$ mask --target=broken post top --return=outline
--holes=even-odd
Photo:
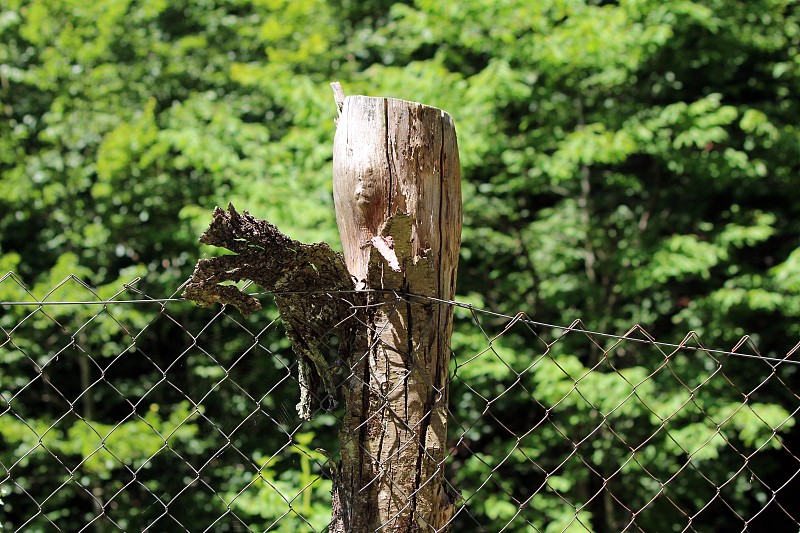
[[[413,221],[410,242],[396,242],[398,260],[415,263],[425,256],[436,274],[434,297],[449,298],[453,297],[461,228],[461,196],[460,171],[455,127],[449,114],[432,106],[392,98],[360,96],[344,97],[339,87],[332,83],[340,113],[334,142],[333,183],[336,212],[347,267],[360,286],[369,286],[368,269],[373,239],[384,235],[391,243],[397,236],[383,234],[391,218],[408,214]],[[407,257],[401,258],[404,249],[408,249]]]
[[[418,102],[390,97],[372,97],[364,95],[355,95],[345,96],[343,89],[340,82],[334,82],[330,84],[334,94],[334,100],[341,115],[345,99],[372,99],[390,102],[394,102],[396,104],[406,104],[412,106],[417,106],[432,110],[436,113],[442,113],[440,114],[452,123],[452,118],[448,112],[439,108]]]

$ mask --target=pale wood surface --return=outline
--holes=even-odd
[[[442,530],[455,508],[442,487],[442,466],[446,451],[449,345],[452,322],[452,308],[423,301],[411,305],[383,292],[366,297],[371,306],[362,319],[365,326],[356,341],[345,392],[346,412],[342,437],[342,458],[337,485],[331,531],[373,531],[380,526],[382,531],[419,531]],[[454,296],[461,227],[460,171],[454,123],[447,113],[432,107],[396,99],[356,96],[344,98],[334,143],[334,198],[345,261],[358,289],[390,289],[449,300]]]
[[[436,296],[448,298],[453,294],[461,227],[461,195],[460,170],[454,124],[449,114],[436,108],[417,103],[388,98],[352,96],[346,97],[334,141],[334,197],[346,264],[358,281],[365,282],[370,249],[367,244],[380,233],[380,227],[394,214],[412,214],[415,218],[412,251],[418,256],[431,249],[434,269],[442,273]]]

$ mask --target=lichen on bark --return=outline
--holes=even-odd
[[[231,284],[243,280],[251,280],[274,295],[286,332],[298,357],[298,377],[300,384],[300,401],[297,406],[298,414],[305,419],[311,419],[322,399],[329,410],[337,405],[331,365],[323,354],[323,344],[329,335],[339,336],[340,352],[345,354],[352,338],[351,326],[346,319],[352,312],[352,306],[341,291],[353,290],[354,285],[341,256],[324,243],[304,244],[285,235],[269,222],[254,217],[246,211],[239,214],[231,203],[227,209],[215,208],[210,226],[199,238],[199,242],[227,249],[236,254],[200,259],[183,293],[184,297],[202,306],[218,303],[232,305],[246,316],[262,308],[258,300]]]

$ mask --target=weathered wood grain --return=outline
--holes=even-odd
[[[383,531],[440,531],[455,510],[441,483],[447,428],[449,343],[452,326],[452,308],[427,302],[410,303],[383,292],[370,294],[363,332],[357,334],[345,396],[346,413],[341,436],[342,453],[331,532],[373,531],[381,525]],[[334,197],[345,262],[359,289],[390,289],[451,300],[454,296],[461,227],[460,171],[454,124],[447,113],[432,107],[396,99],[355,96],[344,99],[334,142]]]

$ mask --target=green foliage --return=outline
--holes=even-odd
[[[262,530],[274,527],[276,531],[291,532],[311,527],[314,531],[321,531],[329,524],[331,515],[331,494],[332,484],[330,480],[321,479],[316,473],[312,473],[312,463],[324,464],[326,460],[324,455],[309,448],[316,437],[313,433],[299,433],[294,436],[295,441],[289,451],[291,455],[296,455],[300,463],[300,470],[284,467],[277,468],[275,457],[254,457],[255,462],[260,465],[258,478],[251,485],[256,490],[240,495],[232,494],[228,495],[235,509],[243,511],[246,515],[258,517],[264,521],[259,524],[252,524],[251,529]]]
[[[119,424],[104,424],[96,421],[71,424],[64,433],[54,428],[56,421],[40,419],[29,422],[12,419],[6,421],[0,431],[0,436],[8,442],[17,443],[17,453],[26,458],[19,465],[24,468],[28,463],[43,459],[49,452],[63,459],[79,458],[81,470],[97,476],[101,479],[109,479],[114,471],[127,465],[135,469],[144,467],[152,456],[165,446],[175,447],[178,441],[187,442],[197,437],[197,427],[192,421],[195,415],[189,411],[188,404],[184,402],[175,406],[168,419],[164,420],[158,416],[159,407],[155,404],[150,405],[146,414],[139,419]]]
[[[548,323],[567,325],[580,317],[585,328],[621,334],[638,322],[660,340],[680,342],[691,329],[709,346],[726,350],[750,333],[762,356],[782,358],[800,334],[800,206],[796,200],[800,138],[794,117],[800,115],[800,12],[790,0],[545,0],[382,1],[314,0],[140,1],[4,0],[0,6],[0,269],[18,272],[31,293],[9,278],[0,284],[0,301],[113,299],[131,279],[147,294],[171,296],[204,252],[195,242],[213,207],[233,201],[300,240],[339,242],[331,198],[330,165],[335,109],[327,83],[340,78],[348,94],[379,94],[425,102],[449,110],[458,127],[464,185],[464,233],[458,285],[462,300],[512,315],[521,310]],[[469,444],[454,455],[449,475],[475,520],[488,530],[613,531],[626,527],[623,514],[597,496],[599,476],[621,471],[608,486],[643,505],[661,491],[677,502],[699,510],[708,500],[708,482],[689,467],[700,463],[709,479],[725,481],[741,466],[734,450],[762,455],[765,480],[779,479],[782,443],[798,439],[789,393],[756,388],[752,361],[722,360],[724,372],[709,354],[645,354],[627,346],[603,347],[574,331],[557,339],[517,326],[490,343],[503,324],[458,316],[454,334],[453,433]],[[186,334],[162,320],[156,307],[62,306],[31,314],[22,307],[2,309],[0,328],[14,332],[14,344],[0,344],[0,463],[7,468],[29,449],[20,482],[36,479],[55,489],[64,471],[44,448],[73,459],[87,488],[100,479],[116,491],[129,481],[118,457],[143,468],[146,488],[165,495],[193,473],[174,474],[149,455],[166,443],[184,458],[200,460],[224,444],[206,421],[226,427],[251,413],[240,391],[222,386],[205,412],[195,411],[181,395],[160,391],[131,414],[109,408],[120,396],[106,387],[94,387],[70,408],[46,389],[25,388],[39,366],[56,365],[53,379],[76,396],[106,365],[121,365],[114,384],[124,394],[139,399],[162,378],[142,353],[158,363],[180,359],[186,381],[210,391],[226,374],[203,353],[174,354],[170,341]],[[232,508],[258,528],[323,529],[329,500],[329,482],[319,476],[317,445],[332,449],[335,437],[324,417],[287,443],[284,430],[240,437],[244,465],[209,469],[209,479]],[[285,376],[288,342],[270,329],[260,341],[273,352],[256,369],[235,376],[248,391],[269,388]],[[219,353],[239,353],[250,345],[232,321],[202,331],[196,308],[170,305],[169,316],[198,335],[212,335]],[[80,492],[54,495],[47,511],[65,529],[79,529],[94,516]],[[749,518],[770,495],[765,487],[744,483],[739,476],[726,486],[725,500]],[[661,497],[640,516],[639,527],[665,531],[687,527]],[[207,528],[216,514],[203,494],[186,497],[186,527]],[[17,489],[1,487],[5,527],[26,513]],[[691,523],[699,532],[740,527],[721,513],[708,513]],[[295,389],[259,400],[266,411],[291,411]],[[773,504],[752,527],[781,527]],[[130,531],[154,516],[145,513],[120,525]],[[134,508],[146,492],[135,492],[124,504]],[[796,372],[780,377],[797,391]],[[457,527],[475,528],[461,513]],[[575,451],[565,439],[585,439]],[[30,531],[49,528],[44,517]]]

